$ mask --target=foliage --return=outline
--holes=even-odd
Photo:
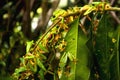
[[[30,25],[30,22],[27,29],[25,26],[27,22],[24,22],[23,17],[25,18],[29,16],[24,13],[28,12],[25,10],[26,4],[26,2],[21,0],[18,1],[14,0],[2,0],[0,4],[0,78],[1,80],[5,80],[7,79],[7,75],[9,77],[13,73],[15,68],[18,66],[19,66],[20,61],[19,58],[25,54],[25,51],[26,41],[31,37],[29,35],[31,35],[30,32],[32,31],[30,31],[31,29],[29,25]],[[26,30],[28,31],[27,33],[28,35],[26,35],[23,31],[23,26],[25,31]],[[39,4],[35,5],[38,6],[38,5]],[[36,8],[33,9],[36,10]],[[27,20],[28,21],[31,19]],[[5,77],[6,79],[4,79]],[[27,9],[28,11],[28,8]]]
[[[119,74],[119,50],[118,52],[119,37],[117,32],[120,32],[119,26],[120,22],[120,11],[112,7],[110,12],[108,9],[104,14],[103,6],[99,7],[99,3],[104,3],[102,2],[90,2],[95,0],[67,0],[66,6],[62,7],[64,9],[57,9],[54,13],[53,12],[56,8],[62,8],[58,6],[59,0],[1,0],[0,7],[0,80],[11,80],[11,76],[16,70],[16,77],[23,78],[36,79],[48,79],[46,80],[61,78],[65,78],[65,79],[69,78],[69,74],[71,69],[75,71],[75,75],[72,75],[72,77],[88,79],[89,77],[91,80],[104,78],[114,80],[118,78]],[[120,0],[103,0],[109,2],[113,6],[120,7]],[[51,20],[54,24],[45,32],[46,27],[50,26],[48,22],[52,14],[53,13]],[[74,37],[77,38],[70,43],[71,39],[67,39],[70,37],[73,38],[72,35],[68,35],[71,33],[75,33]],[[67,27],[65,29],[57,27],[58,26],[63,25]],[[83,13],[79,15],[79,10],[84,9]],[[42,37],[38,41],[39,35],[45,33]],[[107,51],[102,54],[98,54],[102,51],[106,51],[104,50],[107,49]],[[71,43],[75,42],[79,43],[74,45]],[[117,50],[117,55],[109,55],[112,53],[116,54]],[[79,18],[78,24],[75,22]],[[94,23],[99,23],[99,27]],[[102,26],[106,25],[109,29]],[[71,55],[71,52],[75,52],[76,53]],[[39,22],[34,25],[33,24],[34,22]],[[107,14],[103,17],[100,15]],[[99,14],[98,10],[102,10]],[[74,29],[73,26],[79,28]],[[74,31],[78,30],[78,34]],[[102,43],[106,47],[101,46]],[[104,57],[104,53],[108,57]],[[69,65],[75,66],[71,68]],[[38,21],[36,21],[36,18],[39,18]],[[32,28],[36,26],[37,28],[34,29]],[[39,55],[40,52],[44,55]],[[106,74],[105,72],[106,71],[110,74]],[[108,32],[109,33],[105,33],[107,29]],[[33,54],[34,50],[37,52]],[[76,7],[78,6],[84,6],[82,7]],[[108,24],[102,24],[106,22]],[[31,63],[35,63],[35,67],[33,64]],[[73,62],[76,65],[72,65]],[[79,26],[74,26],[75,24]],[[51,36],[49,38],[46,36]],[[117,49],[115,51],[112,49]],[[28,65],[24,65],[24,63],[27,64]],[[93,10],[97,9],[97,11]],[[60,14],[64,13],[64,15]],[[35,50],[37,47],[37,51]],[[48,70],[48,66],[50,66],[49,68]],[[29,71],[26,69],[30,69]],[[70,14],[67,16],[65,15]],[[103,64],[108,63],[105,65]],[[105,58],[105,60],[102,59]],[[101,0],[96,0],[99,1]],[[110,8],[108,3],[107,3]]]
[[[116,31],[113,27],[109,25],[108,20],[107,14],[108,10],[120,10],[119,8],[111,7],[109,3],[103,2],[93,2],[92,4],[83,6],[84,7],[75,7],[65,10],[57,10],[51,19],[53,23],[47,30],[36,42],[32,41],[27,42],[26,50],[26,54],[19,60],[21,60],[20,67],[16,68],[16,69],[13,75],[14,79],[38,79],[42,80],[46,79],[57,80],[66,80],[64,79],[71,80],[105,80],[115,80],[120,79],[119,76],[119,50],[118,52],[119,46],[119,36],[118,31]],[[86,18],[85,22],[83,23],[81,19]],[[111,68],[115,68],[113,72]]]

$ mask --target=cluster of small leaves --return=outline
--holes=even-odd
[[[69,26],[71,22],[72,22],[77,18],[82,15],[83,16],[85,16],[89,14],[94,11],[96,12],[99,11],[103,12],[103,11],[108,9],[111,8],[109,4],[103,2],[99,2],[97,3],[93,3],[89,5],[86,5],[80,8],[81,7],[77,7],[71,8],[65,11],[66,10],[61,10],[61,9],[56,11],[51,19],[53,22],[53,24],[43,36],[35,43],[32,41],[28,42],[27,45],[26,50],[26,54],[21,58],[21,62],[20,67],[15,70],[14,75],[13,73],[14,78],[19,79],[31,79],[36,77],[35,74],[39,74],[36,76],[40,79],[44,79],[44,77],[46,74],[50,74],[52,75],[57,74],[60,78],[61,74],[55,72],[56,68],[62,67],[63,68],[65,67],[67,62],[68,62],[68,57],[70,61],[73,61],[74,57],[71,53],[67,52],[68,53],[64,52],[64,51],[66,47],[67,43],[65,40],[66,35],[70,28]],[[60,63],[62,64],[59,64]]]
[[[53,66],[51,69],[51,65],[53,65],[53,62],[56,58],[56,60],[60,58],[62,56],[60,56],[61,54],[64,50],[67,44],[67,43],[64,39],[69,29],[69,24],[76,18],[78,17],[76,16],[70,16],[66,18],[61,18],[63,15],[61,13],[57,13],[56,12],[59,12],[64,11],[64,15],[69,15],[70,12],[71,14],[74,10],[73,11],[69,10],[67,11],[60,9],[56,11],[55,12],[56,14],[54,15],[53,16],[51,19],[53,22],[53,24],[58,20],[60,19],[60,21],[48,32],[47,33],[43,39],[41,40],[41,36],[39,40],[34,43],[34,41],[28,41],[27,43],[26,50],[26,54],[19,60],[21,60],[20,67],[16,69],[13,75],[15,79],[27,79],[32,78],[30,79],[34,78],[33,79],[35,78],[34,74],[38,72],[39,74],[40,72],[39,76],[36,76],[40,79],[42,79],[40,71],[44,72],[43,75],[49,73],[54,73],[53,68]],[[58,66],[58,65],[59,64],[55,65]],[[41,41],[39,42],[40,39]]]

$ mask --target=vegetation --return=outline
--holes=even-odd
[[[51,3],[46,0],[42,1],[41,4],[35,5],[36,1],[33,0],[33,2],[28,0],[23,1],[19,0],[15,6],[13,1],[5,3],[4,2],[1,11],[1,15],[3,15],[0,35],[1,39],[0,48],[1,46],[0,55],[1,79],[7,79],[3,77],[7,75],[9,79],[18,80],[22,80],[27,79],[34,80],[120,80],[120,71],[119,66],[120,68],[119,41],[119,36],[120,32],[119,23],[120,23],[119,18],[120,14],[117,18],[115,12],[119,14],[120,10],[120,7],[113,7],[107,2],[91,2],[87,5],[84,0],[83,6],[79,7],[76,6],[68,8],[60,9],[55,10],[58,4],[59,0],[54,1]],[[37,27],[34,31],[30,28],[31,24],[31,19],[36,16],[31,14],[38,14],[35,12],[40,5],[42,6],[43,10],[41,14],[42,15]],[[51,18],[45,12],[49,12],[49,6],[51,6],[51,13],[49,15],[53,15]],[[50,18],[52,22],[52,26],[51,24],[47,29],[47,24]],[[20,13],[18,14],[11,14],[14,13],[19,13],[14,11],[19,9]],[[25,7],[19,7],[19,5],[25,3]],[[46,8],[44,4],[48,5]],[[54,2],[57,5],[53,5]],[[29,11],[33,10],[33,12]]]

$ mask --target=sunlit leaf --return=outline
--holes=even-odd
[[[27,70],[26,67],[22,66],[24,67],[22,67],[15,69],[15,74],[19,74],[19,73],[24,71]]]
[[[94,6],[89,6],[88,10],[85,11],[84,15],[88,15],[89,14],[96,9],[95,8]]]
[[[68,56],[70,60],[68,64],[69,68],[70,66],[70,71],[65,72],[68,74],[63,74],[61,78],[61,80],[88,80],[89,78],[89,73],[90,75],[89,69],[87,65],[88,65],[88,50],[86,46],[86,43],[88,39],[87,40],[86,34],[85,36],[81,29],[79,29],[80,27],[78,26],[79,22],[79,18],[75,20],[69,25],[70,27],[70,29],[67,34],[65,38],[66,43],[67,41],[67,45],[65,51],[67,54],[68,52]],[[63,72],[65,73],[64,70]]]
[[[34,42],[33,39],[32,41],[28,41],[26,47],[26,53],[28,53],[30,49]]]
[[[41,50],[45,52],[49,52],[43,45],[39,43],[39,46]]]
[[[31,59],[35,58],[35,55],[31,54],[32,53],[27,53],[27,55],[23,58],[26,59]]]
[[[72,54],[68,52],[67,55],[71,62],[72,61],[76,58],[72,55]]]
[[[60,68],[66,67],[65,66],[67,62],[68,56],[67,58],[67,54],[68,53],[64,52],[60,60],[59,67],[60,65]]]

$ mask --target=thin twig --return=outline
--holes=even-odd
[[[112,6],[114,4],[115,0],[111,0],[110,3]]]
[[[116,7],[113,7],[106,9],[106,11],[120,11],[120,8]]]
[[[117,16],[114,11],[110,11],[110,12],[112,16],[116,21],[119,25],[120,24],[120,20]]]
[[[51,25],[49,29],[48,27],[48,29],[38,41],[36,45],[35,43],[35,45],[32,52],[34,52],[39,43],[40,43],[50,30],[58,23],[63,19],[59,18],[56,22]]]
[[[115,19],[118,24],[120,24],[120,19],[119,19],[114,11],[110,11],[111,16]],[[111,0],[110,4],[113,5],[115,1],[116,0]]]
[[[87,35],[88,34],[85,28],[80,21],[80,24],[79,24],[81,28],[85,35]]]

